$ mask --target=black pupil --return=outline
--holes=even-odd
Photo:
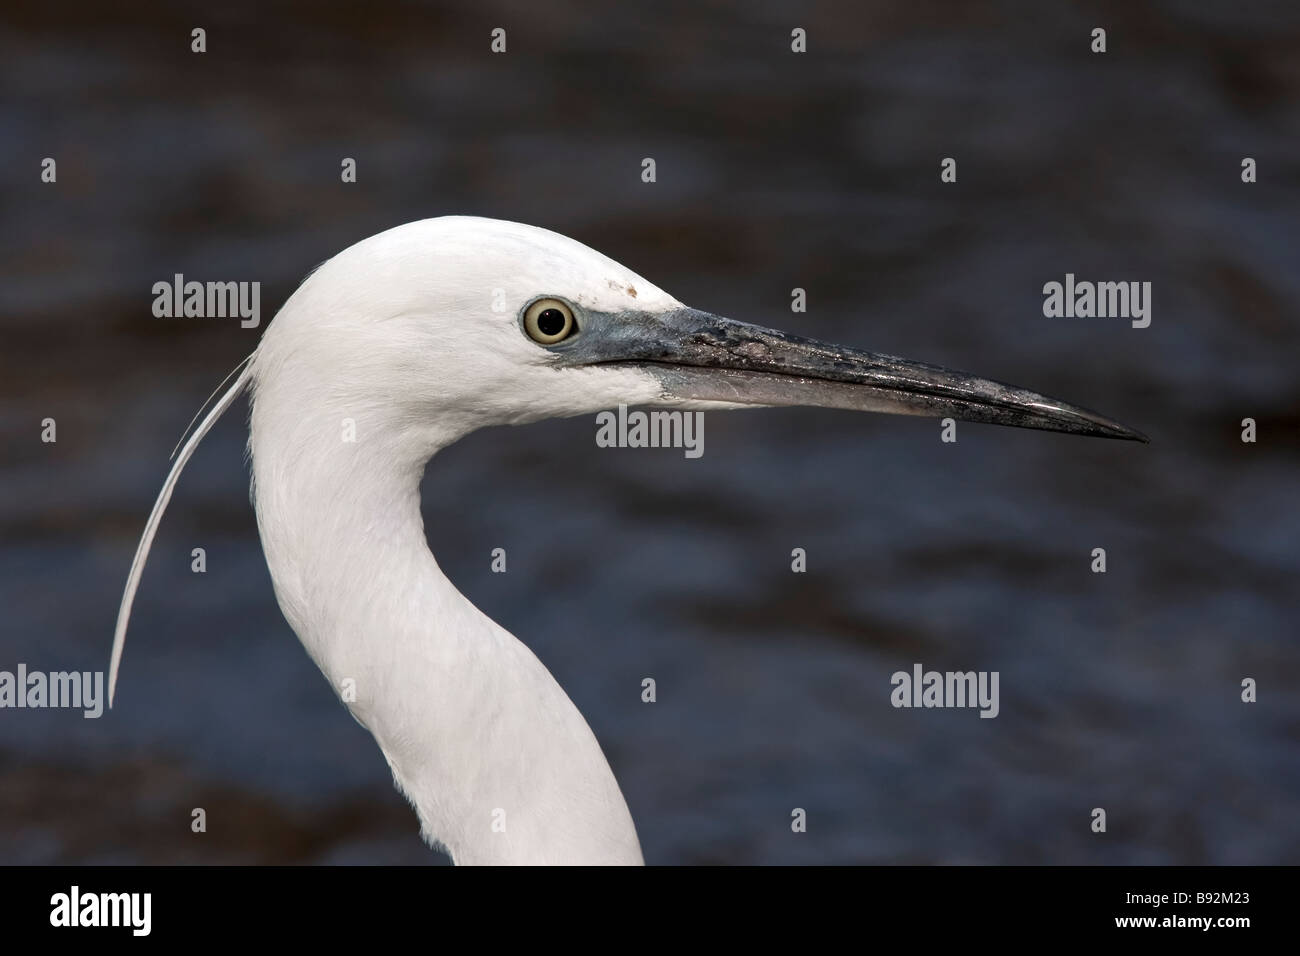
[[[546,308],[539,314],[537,321],[537,327],[542,334],[548,337],[559,335],[566,327],[566,316],[558,308]]]

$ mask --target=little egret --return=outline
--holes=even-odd
[[[152,541],[181,471],[203,437],[246,387],[251,395],[250,446],[255,514],[278,604],[303,645],[358,721],[372,733],[421,823],[422,836],[461,864],[641,864],[641,848],[625,799],[590,727],[551,674],[526,646],[472,605],[441,572],[426,543],[418,487],[432,455],[478,428],[594,413],[623,404],[707,410],[800,405],[943,417],[1121,439],[1146,440],[1117,422],[1036,393],[943,368],[786,334],[689,308],[638,275],[582,244],[541,228],[474,217],[445,217],[405,224],[361,241],[322,264],[289,298],[231,384],[182,446],[148,519],[132,563],[117,620],[109,674],[111,704],[132,603]]]

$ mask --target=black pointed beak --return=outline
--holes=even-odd
[[[632,363],[645,368],[662,382],[665,400],[677,402],[710,402],[766,406],[815,406],[956,419],[1125,440],[1148,441],[1141,433],[1094,412],[1025,389],[946,368],[800,337],[686,308],[658,313],[589,313],[579,334],[555,350],[564,365]]]

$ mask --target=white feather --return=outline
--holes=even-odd
[[[248,384],[251,377],[248,356],[235,369],[243,369],[234,383],[226,392],[185,442],[158,495],[147,521],[132,562],[116,621],[109,671],[109,707],[113,705],[115,687],[132,606],[151,547],[162,518],[183,469],[202,439]]]

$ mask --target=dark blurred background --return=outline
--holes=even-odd
[[[464,593],[536,650],[587,717],[610,757],[652,863],[1300,863],[1300,547],[1296,539],[1300,150],[1300,8],[1290,3],[893,3],[593,5],[474,3],[204,5],[9,4],[0,15],[1,318],[0,669],[107,669],[114,616],[138,534],[190,415],[261,334],[226,319],[154,319],[151,284],[171,277],[262,282],[263,326],[309,269],[351,243],[398,223],[455,212],[551,227],[605,252],[692,305],[761,324],[978,372],[1096,408],[1150,434],[1150,447],[967,424],[945,445],[937,422],[805,409],[706,415],[705,452],[597,449],[590,418],[478,433],[435,458],[424,484],[426,527],[439,562]],[[163,524],[136,605],[116,709],[95,721],[69,711],[0,710],[0,862],[433,862],[375,744],[337,701],[277,610],[247,496],[243,400],[197,452]],[[912,667],[1001,671],[1001,714],[891,708],[889,675]],[[1082,279],[1152,281],[1153,323],[1043,317],[1041,287],[1070,271]],[[489,573],[493,547],[508,549],[509,573]],[[1242,678],[1259,680],[1259,704],[1240,702]],[[790,573],[791,548],[808,549],[808,573]],[[207,574],[190,573],[190,549],[207,548]],[[1108,833],[1089,832],[1091,808],[1107,809]],[[1094,26],[1108,29],[1108,53],[1089,52]],[[1107,548],[1108,573],[1089,572],[1092,548]],[[958,159],[958,184],[939,182],[945,156]],[[791,808],[808,810],[808,833],[790,832]],[[508,53],[489,52],[492,28],[507,29]],[[58,184],[39,182],[45,156],[57,158]],[[1244,156],[1258,160],[1258,184],[1240,182]],[[357,159],[358,182],[340,183],[342,157]],[[39,441],[43,417],[58,420],[57,444]],[[207,54],[189,52],[194,26],[207,29]],[[790,52],[792,28],[808,30],[808,53]],[[793,287],[807,289],[808,313],[790,313]],[[658,183],[641,183],[641,158],[656,158]],[[190,832],[191,808],[207,810],[208,833]],[[1240,442],[1245,416],[1258,420],[1259,442]],[[644,676],[658,681],[658,703],[640,701]]]

